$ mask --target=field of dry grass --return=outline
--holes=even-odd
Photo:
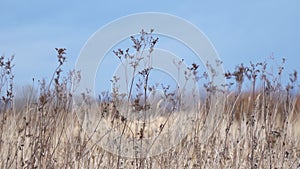
[[[132,102],[127,98],[122,96],[115,90],[109,94],[110,98],[94,101],[84,93],[80,97],[80,102],[74,102],[75,97],[72,86],[80,80],[80,72],[72,71],[65,75],[61,72],[65,59],[65,49],[57,49],[58,55],[58,65],[50,82],[38,81],[38,91],[34,90],[23,97],[23,104],[19,105],[14,101],[12,64],[13,58],[1,58],[1,85],[0,134],[0,168],[129,168],[253,168],[300,168],[300,96],[298,91],[297,72],[291,73],[289,83],[285,86],[279,81],[283,68],[279,68],[276,78],[267,73],[267,63],[252,64],[248,67],[240,65],[234,71],[225,73],[225,77],[231,82],[224,86],[224,90],[217,90],[210,82],[204,85],[205,95],[191,102],[185,103],[180,95],[166,89],[164,97],[160,98],[165,104],[158,101],[149,105],[146,97],[135,97]],[[174,142],[175,137],[169,136],[171,131],[182,134],[178,142]],[[142,113],[142,117],[151,112],[157,116],[141,120],[137,114]],[[133,155],[129,157],[119,151],[121,146]],[[142,75],[142,80],[147,86],[148,69]],[[193,65],[188,70],[192,72],[192,76],[197,74],[197,66]],[[250,83],[250,90],[243,89],[246,80]],[[160,145],[170,145],[161,151],[158,150]],[[132,143],[117,141],[123,139],[130,139]],[[149,139],[152,144],[149,149],[143,150],[149,143]],[[123,51],[119,51],[114,53],[120,58]],[[142,88],[140,93],[147,95],[147,90]],[[197,118],[188,118],[190,114],[196,115]],[[158,40],[150,39],[151,45]],[[226,88],[234,85],[234,89]],[[139,150],[134,146],[141,146]],[[144,99],[143,103],[138,101]],[[113,135],[114,131],[118,135]]]
[[[123,158],[103,149],[100,145],[95,142],[94,136],[98,139],[96,134],[86,134],[73,111],[68,111],[68,109],[60,108],[56,109],[54,100],[48,102],[41,110],[37,105],[33,105],[19,112],[7,111],[1,113],[1,145],[0,143],[1,156],[0,163],[2,168],[213,168],[217,167],[226,168],[248,168],[252,165],[256,168],[296,168],[299,166],[300,150],[299,98],[292,99],[290,107],[281,109],[285,103],[270,101],[277,98],[270,98],[263,106],[263,99],[260,95],[255,98],[255,103],[257,106],[250,116],[242,112],[248,112],[252,104],[250,96],[242,94],[236,98],[230,96],[226,102],[226,107],[222,113],[222,119],[210,137],[205,142],[201,141],[201,125],[204,119],[199,119],[194,128],[179,144],[173,147],[168,151],[153,157],[139,158]],[[164,121],[150,123],[158,131]],[[201,107],[199,113],[205,113],[205,108]],[[284,111],[288,111],[288,117],[283,117]],[[123,122],[115,120],[115,125]],[[147,127],[144,132],[149,133]],[[152,135],[144,136],[145,139]],[[139,142],[139,137],[135,139]],[[164,142],[168,142],[167,138]]]

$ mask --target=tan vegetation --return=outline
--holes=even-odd
[[[90,106],[94,103],[84,92],[81,97],[81,102],[74,105],[74,99],[72,86],[80,81],[80,72],[72,71],[63,76],[62,67],[65,62],[65,49],[57,49],[58,55],[58,65],[50,82],[39,81],[39,91],[32,90],[35,97],[29,99],[25,104],[14,106],[12,65],[13,57],[6,60],[3,56],[0,61],[1,77],[1,89],[0,130],[0,168],[131,168],[287,168],[295,168],[300,167],[300,102],[299,87],[297,83],[297,72],[290,74],[290,80],[286,86],[282,85],[279,79],[282,74],[281,67],[276,76],[267,74],[267,63],[250,64],[249,67],[242,65],[232,72],[227,72],[224,76],[233,82],[224,85],[224,89],[218,90],[209,82],[204,85],[206,90],[205,97],[198,99],[189,106],[183,101],[178,102],[182,97],[174,91],[168,91],[166,87],[163,100],[154,102],[150,106],[147,97],[141,97],[149,91],[141,86],[141,96],[132,98],[124,97],[115,90],[109,95],[110,99],[98,101],[96,107]],[[179,126],[186,134],[179,144],[171,146],[168,150],[154,156],[143,156],[137,155],[132,158],[125,157],[115,154],[101,146],[102,124],[121,133],[120,137],[129,138],[136,142],[146,143],[147,138],[163,138],[161,144],[170,142],[170,138],[163,135],[168,129],[172,129],[172,125],[180,124],[184,115],[188,115],[190,111],[195,111],[199,118],[187,119],[192,124],[192,130],[186,130],[183,126]],[[153,48],[158,39],[152,38],[151,33],[142,32],[142,37],[148,41],[140,41],[133,40],[137,48],[147,44],[153,44],[148,48]],[[215,121],[209,121],[215,125],[210,135],[205,135],[205,124],[212,110],[217,110]],[[141,117],[145,117],[144,113],[159,112],[156,116],[145,119],[135,115],[131,117],[134,113],[142,113]],[[150,69],[146,68],[142,74],[142,86],[146,85]],[[198,74],[196,65],[192,65],[188,70],[192,72],[192,76]],[[250,82],[251,89],[246,91],[242,88],[246,81]],[[119,49],[115,54],[121,59],[124,53],[130,54]],[[217,104],[225,104],[222,110],[212,108]],[[168,107],[161,102],[172,103],[173,107]],[[223,99],[213,98],[217,92]],[[86,130],[89,124],[93,124],[91,130]],[[237,85],[234,89],[230,89],[233,85]],[[127,149],[135,149],[131,145]],[[204,140],[202,136],[208,136]]]

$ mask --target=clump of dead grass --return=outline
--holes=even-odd
[[[0,120],[0,168],[295,168],[300,167],[300,122],[300,97],[296,71],[291,74],[288,82],[285,86],[281,80],[283,73],[283,66],[279,66],[278,72],[272,72],[267,62],[252,63],[248,66],[243,64],[237,66],[235,70],[226,72],[224,77],[228,79],[228,83],[224,84],[224,89],[219,89],[209,81],[205,72],[200,76],[197,63],[192,65],[186,70],[186,80],[193,80],[196,85],[199,80],[204,80],[205,98],[191,95],[193,101],[191,106],[183,100],[183,91],[170,91],[168,85],[162,85],[163,96],[150,103],[149,92],[158,88],[149,84],[149,79],[152,69],[149,63],[150,57],[158,38],[154,38],[151,33],[143,30],[140,37],[131,37],[136,55],[130,54],[129,49],[123,50],[119,49],[114,52],[124,66],[128,66],[133,69],[134,75],[139,73],[138,82],[134,84],[135,76],[129,76],[127,93],[119,93],[118,84],[119,77],[113,77],[112,82],[114,87],[111,93],[106,92],[102,93],[96,111],[92,106],[93,99],[88,98],[86,94],[82,94],[80,103],[74,110],[73,95],[73,88],[80,79],[80,72],[71,71],[65,75],[63,69],[66,59],[66,48],[56,49],[57,53],[58,64],[50,81],[42,80],[38,81],[39,88],[36,99],[32,99],[22,108],[14,109],[13,94],[13,58],[0,58],[1,99]],[[98,124],[106,122],[109,127],[118,130],[122,135],[142,144],[150,137],[162,137],[171,125],[181,120],[176,118],[176,114],[187,114],[192,110],[197,111],[199,119],[192,119],[195,124],[178,145],[174,145],[167,151],[155,156],[147,157],[136,155],[132,158],[123,157],[106,150],[97,143],[102,140],[98,136],[101,131]],[[204,123],[207,118],[208,114],[216,103],[214,97],[216,92],[220,92],[224,98],[225,107],[218,112],[222,119],[216,125],[210,136],[203,141]],[[146,66],[141,72],[136,69],[143,60]],[[91,124],[96,124],[89,133],[84,129]],[[147,114],[157,113],[155,117],[148,118]],[[148,53],[144,59],[143,54],[149,48]],[[166,136],[165,142],[171,141]],[[281,60],[283,65],[285,60]]]

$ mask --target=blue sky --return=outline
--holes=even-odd
[[[66,69],[70,69],[74,68],[75,63],[81,49],[90,36],[100,28],[110,22],[123,16],[140,12],[163,12],[178,16],[187,20],[197,26],[210,40],[218,52],[221,59],[224,63],[225,70],[231,70],[238,64],[242,62],[247,63],[251,61],[255,62],[264,60],[273,53],[279,62],[282,57],[287,58],[286,71],[290,72],[294,69],[300,71],[299,61],[300,37],[300,1],[294,0],[285,1],[283,0],[260,0],[243,2],[241,1],[193,1],[190,0],[184,1],[167,0],[163,1],[154,0],[150,1],[136,1],[132,0],[120,1],[113,0],[109,1],[38,1],[34,0],[22,1],[11,0],[11,1],[0,1],[0,54],[6,56],[15,55],[15,61],[16,65],[15,69],[16,83],[20,85],[26,84],[30,84],[32,78],[39,79],[45,78],[49,79],[53,70],[56,66],[56,56],[55,47],[63,47],[67,48],[68,61]]]

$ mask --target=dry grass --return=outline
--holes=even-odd
[[[292,105],[291,118],[286,121],[281,117],[280,106],[283,103],[271,104],[267,104],[269,110],[266,119],[257,117],[263,112],[262,108],[256,108],[255,117],[256,120],[252,126],[251,121],[251,117],[241,113],[248,111],[245,105],[250,104],[246,100],[237,98],[238,99],[231,98],[227,100],[228,104],[234,106],[226,106],[223,115],[223,119],[218,126],[210,138],[204,143],[200,142],[201,130],[201,125],[195,127],[181,143],[175,147],[164,153],[156,156],[143,159],[119,158],[120,163],[118,167],[117,161],[119,157],[107,151],[103,150],[99,144],[95,144],[95,140],[85,133],[76,117],[72,112],[66,112],[65,110],[57,111],[51,108],[53,103],[46,107],[44,112],[40,112],[37,107],[33,106],[26,111],[20,112],[3,112],[1,115],[2,122],[1,127],[2,132],[1,139],[1,158],[0,160],[1,168],[118,168],[140,168],[140,164],[144,168],[213,168],[217,167],[226,168],[248,168],[251,164],[251,154],[253,148],[253,161],[255,168],[295,168],[299,165],[300,151],[300,146],[299,139],[300,135],[299,112],[299,101],[295,100]],[[152,137],[154,133],[159,134],[160,127],[166,117],[162,117],[144,129],[144,138]],[[239,107],[243,107],[234,112],[246,117],[235,118],[231,123],[232,113]],[[132,123],[126,125],[133,131],[137,131]],[[251,130],[254,130],[254,138],[251,134]],[[240,104],[230,104],[234,102],[240,102]],[[258,95],[256,102],[260,101]],[[133,136],[139,136],[136,132]],[[131,136],[124,135],[124,137],[133,137]],[[198,119],[200,123],[202,119]],[[115,121],[115,125],[119,122]],[[171,120],[168,122],[175,122]]]
[[[235,90],[218,90],[219,98],[214,98],[217,89],[210,83],[205,84],[206,97],[196,100],[190,105],[181,100],[182,96],[165,88],[163,102],[172,103],[173,107],[164,106],[160,100],[148,105],[147,97],[140,97],[148,91],[141,88],[141,96],[130,99],[122,96],[115,90],[106,101],[97,102],[99,107],[93,107],[94,102],[83,93],[80,104],[73,105],[74,96],[71,86],[80,80],[80,73],[73,71],[63,77],[61,69],[65,61],[65,49],[57,49],[58,55],[58,66],[50,82],[39,81],[40,89],[36,97],[17,109],[14,106],[12,91],[13,77],[11,70],[11,60],[1,59],[2,82],[1,89],[6,93],[1,100],[1,104],[0,123],[0,168],[131,168],[271,168],[300,168],[300,98],[297,83],[297,74],[291,74],[290,82],[285,87],[281,85],[280,81],[272,80],[272,76],[267,76],[265,65],[261,63],[247,67],[241,65],[233,72],[226,72],[225,77],[234,81],[226,86],[237,85]],[[173,138],[167,135],[169,130],[174,130],[174,125],[186,135],[180,139],[179,144],[173,145],[165,151],[154,156],[143,156],[136,154],[133,146],[122,143],[124,147],[131,150],[134,154],[133,158],[123,157],[106,150],[100,143],[104,141],[112,142],[115,140],[102,137],[105,133],[103,127],[107,127],[112,131],[117,131],[121,133],[120,138],[129,138],[138,144],[146,144],[148,138],[158,139],[157,143],[164,145],[171,143]],[[194,113],[199,117],[191,119],[187,118],[186,122],[194,125],[188,130],[182,125],[178,125],[187,116]],[[146,69],[141,75],[143,83],[139,86],[146,85],[150,70]],[[141,113],[142,118],[146,112],[155,114],[157,116],[145,119],[130,115]],[[189,70],[191,79],[197,75],[197,65],[193,65]],[[246,80],[250,82],[251,90],[243,91],[242,87]],[[209,128],[211,134],[207,135],[205,127],[207,123],[214,124],[213,128]],[[119,50],[116,54],[121,60],[123,52]],[[221,109],[216,109],[215,105],[225,104]],[[149,38],[150,43],[158,40]],[[279,69],[279,77],[283,70]],[[177,104],[185,108],[179,109]],[[145,38],[150,34],[143,34]]]

